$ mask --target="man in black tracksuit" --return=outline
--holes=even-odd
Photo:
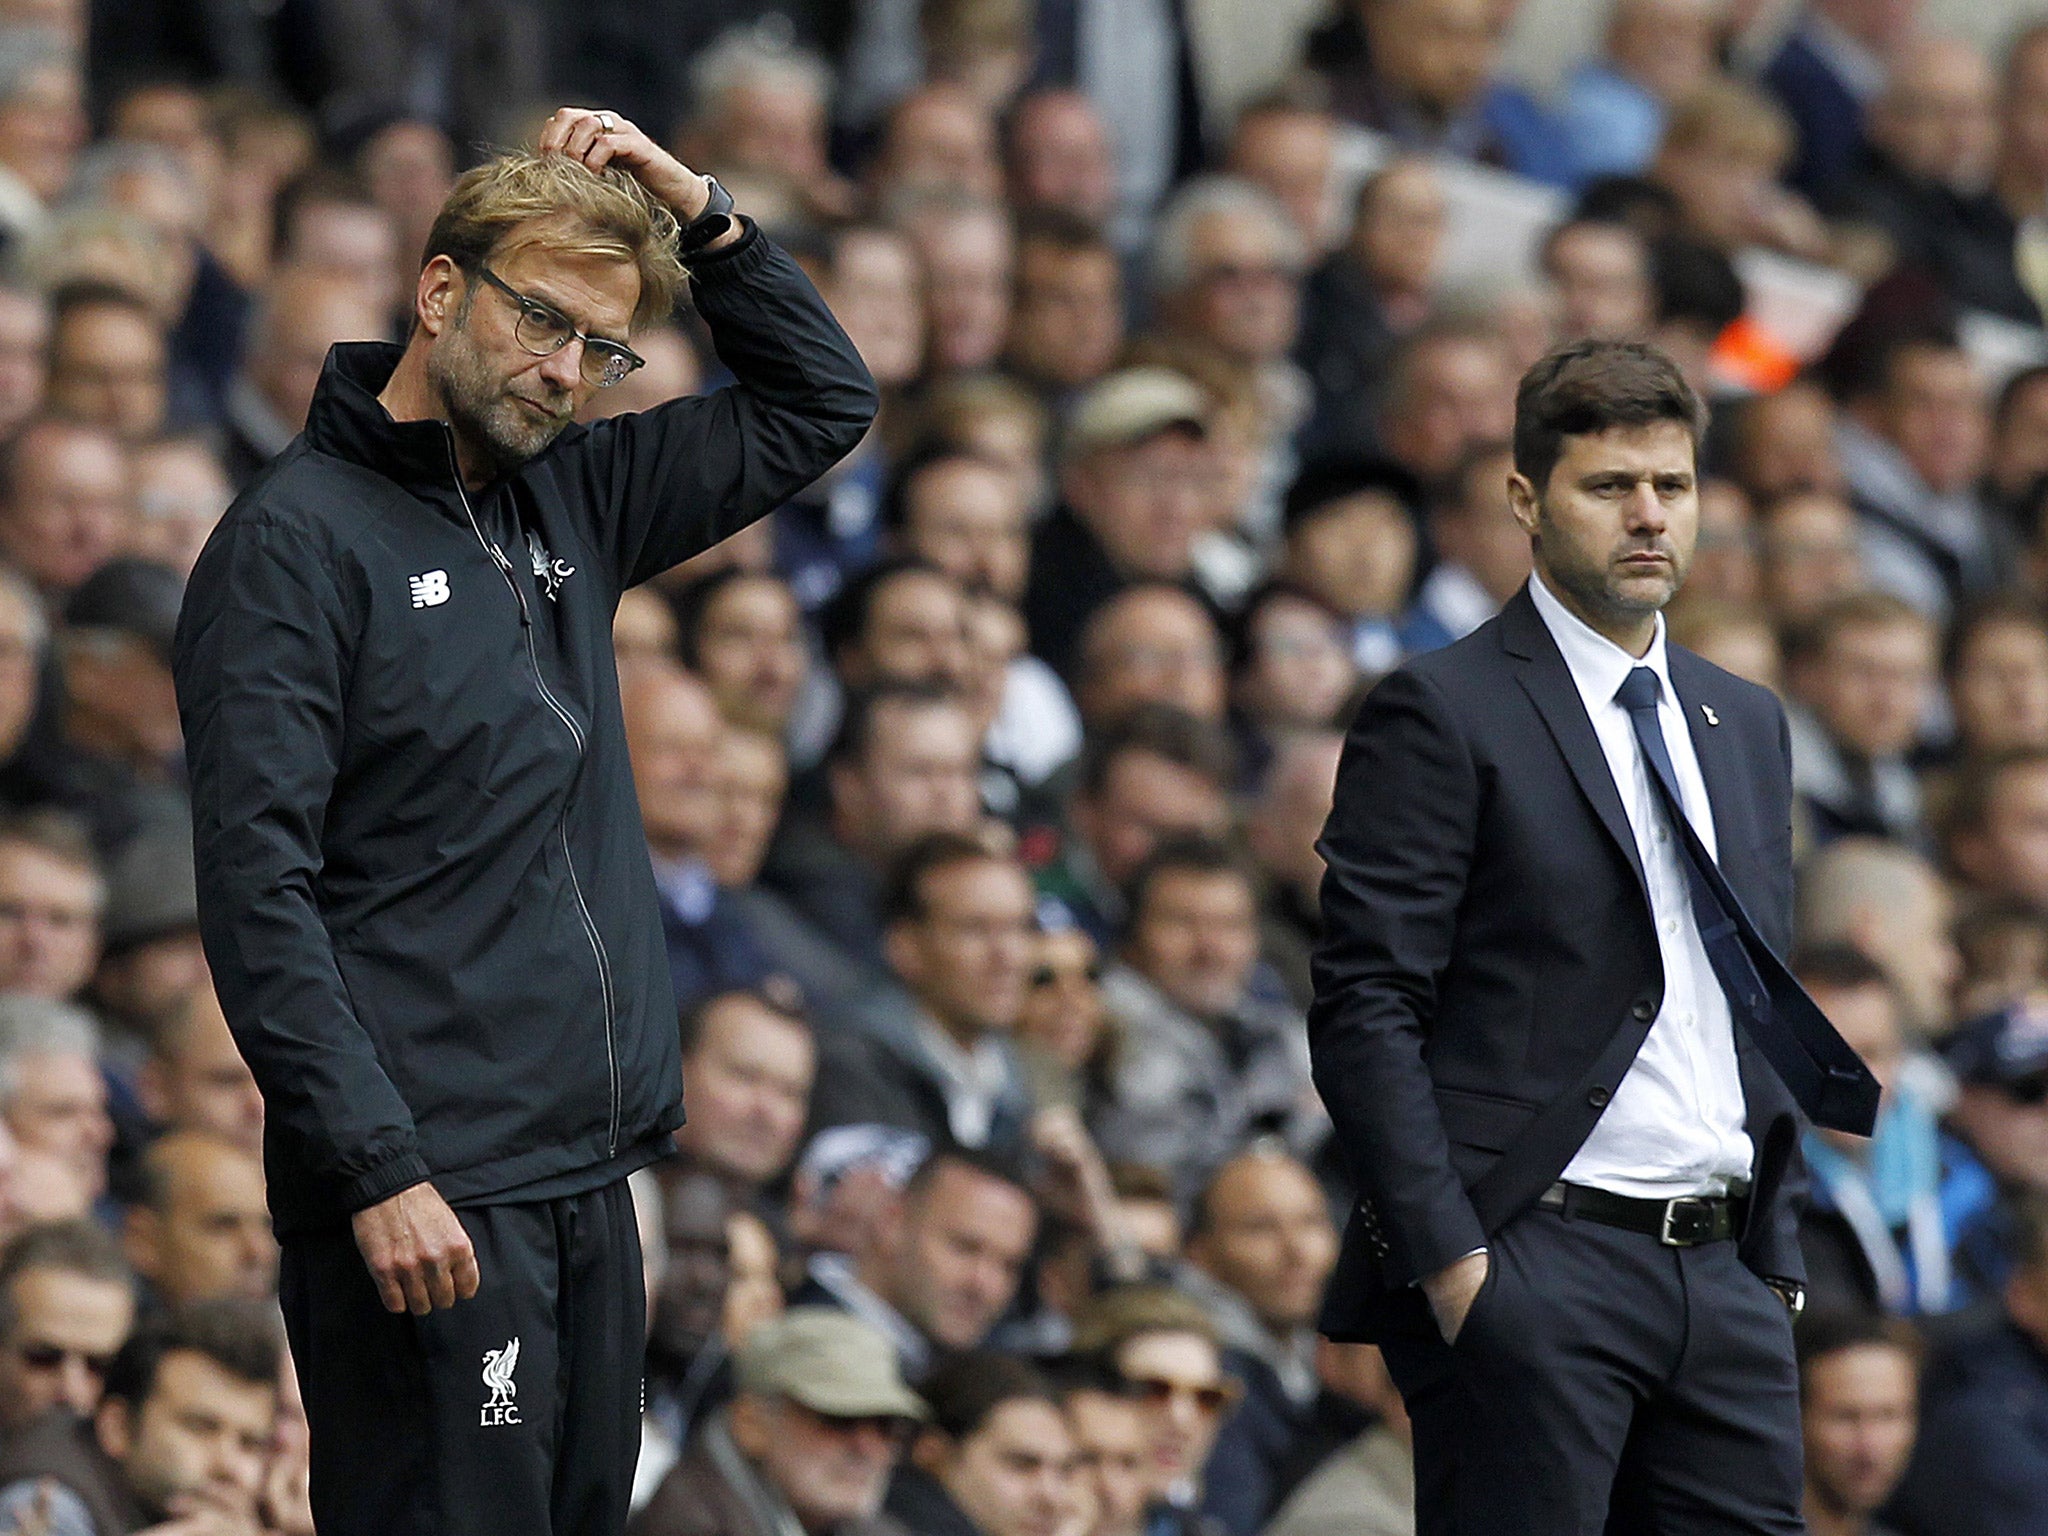
[[[459,182],[430,243],[407,345],[342,344],[331,353],[305,431],[231,508],[192,574],[177,640],[175,670],[190,763],[203,937],[221,1002],[264,1093],[270,1202],[283,1247],[281,1300],[312,1423],[313,1506],[321,1535],[613,1536],[623,1528],[638,1436],[643,1277],[625,1175],[662,1155],[683,1115],[677,1025],[651,873],[624,743],[610,632],[619,593],[739,530],[809,483],[858,443],[876,410],[873,381],[809,282],[717,189],[610,114],[565,109],[549,121],[537,154],[505,157]],[[631,321],[663,308],[686,256],[696,301],[736,386],[583,428],[569,414],[637,361],[625,346]],[[535,188],[563,190],[567,212],[535,214]]]

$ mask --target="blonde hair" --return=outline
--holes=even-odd
[[[1716,78],[1704,82],[1680,102],[1671,115],[1662,146],[1663,152],[1692,151],[1741,159],[1778,168],[1788,161],[1796,145],[1796,130],[1791,120],[1772,98],[1753,86],[1732,79]]]
[[[502,252],[536,243],[563,251],[631,263],[639,272],[640,288],[634,323],[668,319],[686,274],[676,250],[679,227],[675,214],[623,168],[612,164],[595,173],[565,154],[518,151],[498,156],[461,175],[446,198],[428,236],[421,266],[444,254],[466,273]]]

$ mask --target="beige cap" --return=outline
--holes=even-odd
[[[851,1315],[825,1306],[795,1307],[756,1327],[734,1360],[738,1389],[755,1395],[786,1397],[815,1412],[830,1417],[894,1416],[922,1420],[929,1416],[926,1406],[903,1382],[893,1346],[879,1330]]]
[[[1143,366],[1116,371],[1097,382],[1079,400],[1070,415],[1062,445],[1062,459],[1072,460],[1101,449],[1131,445],[1174,427],[1206,434],[1212,403],[1207,393],[1188,376],[1165,367]]]

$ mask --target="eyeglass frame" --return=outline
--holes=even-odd
[[[575,340],[583,345],[583,368],[591,356],[622,361],[625,368],[614,377],[602,376],[593,382],[598,389],[612,388],[646,364],[645,360],[625,344],[608,338],[592,336],[579,328],[554,305],[516,290],[479,260],[474,269],[485,283],[498,290],[514,302],[519,312],[515,325],[515,339],[528,355],[542,358],[554,356]],[[530,318],[568,332],[553,347],[538,349],[523,337],[523,328]],[[611,373],[608,363],[604,374]]]

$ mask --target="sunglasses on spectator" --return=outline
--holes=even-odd
[[[112,1353],[95,1353],[65,1348],[54,1344],[28,1343],[16,1347],[15,1353],[24,1366],[35,1371],[46,1372],[57,1370],[70,1360],[78,1361],[94,1377],[104,1378],[113,1360]]]
[[[2003,1090],[2006,1096],[2019,1105],[2038,1106],[2048,1099],[2048,1074],[2038,1074],[2013,1083],[2006,1084]]]
[[[851,1437],[865,1430],[874,1432],[891,1441],[900,1444],[908,1440],[917,1427],[915,1420],[888,1414],[843,1416],[823,1413],[791,1400],[791,1405],[814,1423],[837,1435]]]
[[[1084,976],[1088,983],[1095,984],[1102,980],[1104,967],[1098,962],[1090,962],[1084,967],[1056,967],[1049,965],[1038,966],[1030,973],[1029,982],[1033,988],[1049,987],[1062,980],[1070,980]]]
[[[1233,1385],[1221,1383],[1197,1386],[1189,1383],[1156,1376],[1138,1376],[1127,1379],[1133,1396],[1148,1404],[1162,1404],[1181,1397],[1189,1398],[1203,1414],[1209,1416],[1219,1414],[1234,1404],[1238,1395]]]

